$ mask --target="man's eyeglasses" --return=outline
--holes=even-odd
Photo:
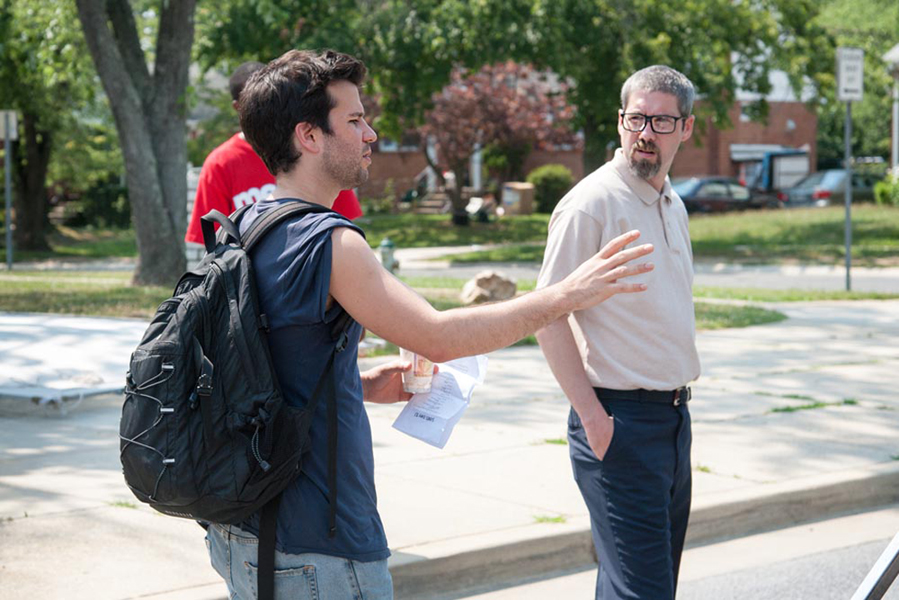
[[[636,133],[642,132],[649,122],[652,131],[658,134],[669,134],[674,132],[676,128],[678,120],[685,119],[689,117],[679,117],[667,115],[647,115],[640,113],[626,113],[620,111],[623,127],[628,131]]]

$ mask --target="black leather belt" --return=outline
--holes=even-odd
[[[603,399],[612,399],[669,404],[675,406],[679,406],[683,404],[687,404],[691,398],[691,389],[685,386],[672,391],[661,391],[640,389],[632,390],[617,390],[605,388],[594,388],[598,398]]]

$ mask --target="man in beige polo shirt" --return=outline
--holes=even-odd
[[[654,244],[654,271],[638,278],[649,287],[643,294],[617,296],[599,305],[562,318],[538,332],[538,341],[558,382],[571,403],[568,437],[574,476],[590,511],[593,537],[599,559],[596,599],[638,598],[645,600],[672,600],[674,595],[691,500],[689,385],[700,373],[692,296],[693,268],[686,209],[666,177],[680,144],[690,138],[695,120],[691,113],[694,94],[692,83],[682,74],[666,66],[653,66],[634,73],[622,87],[618,126],[622,146],[612,160],[582,180],[559,203],[552,216],[538,287],[549,286],[563,279],[611,239],[631,229],[641,230],[641,242]]]

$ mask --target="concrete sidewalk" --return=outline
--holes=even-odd
[[[698,334],[704,376],[693,386],[694,506],[688,537],[691,544],[899,501],[899,398],[894,390],[899,364],[899,301],[787,304],[775,306],[791,318],[778,324]],[[486,383],[476,390],[472,403],[444,450],[433,449],[390,428],[400,406],[370,406],[380,505],[393,555],[391,563],[398,598],[457,598],[461,590],[593,561],[585,507],[572,480],[565,439],[567,405],[536,347],[521,347],[492,353]],[[43,414],[0,416],[0,575],[5,599],[225,599],[225,587],[209,566],[200,529],[192,523],[162,516],[137,504],[122,482],[118,457],[117,423],[121,398],[109,396],[87,399],[66,417]],[[109,345],[109,354],[126,356],[132,348]]]

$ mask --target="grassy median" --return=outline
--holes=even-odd
[[[61,271],[15,271],[0,273],[0,310],[13,312],[54,313],[115,317],[151,318],[160,302],[171,295],[171,288],[130,286],[130,272]],[[697,327],[701,329],[714,329],[730,327],[741,327],[778,321],[785,317],[779,312],[751,306],[737,306],[722,304],[708,304],[699,302],[697,306]],[[439,309],[444,310],[461,306],[459,295],[465,280],[452,278],[413,278],[406,282]],[[524,280],[519,287],[520,292],[534,289],[534,280]],[[532,337],[523,343],[535,343]]]
[[[689,220],[695,258],[699,260],[717,260],[742,263],[797,262],[841,264],[844,259],[844,210],[840,205],[826,208],[750,211],[714,215],[695,215]],[[490,223],[472,222],[467,228],[452,225],[447,215],[368,215],[356,221],[366,233],[369,244],[376,248],[384,237],[389,237],[399,249],[441,246],[500,245],[484,251],[451,256],[453,262],[537,262],[542,260],[549,215],[510,216]],[[899,208],[860,203],[853,207],[853,259],[858,266],[899,265]],[[78,229],[60,226],[50,237],[51,252],[16,252],[16,260],[67,259],[95,259],[136,256],[136,247],[133,230]]]
[[[842,264],[845,259],[844,232],[844,208],[834,207],[743,212],[714,215],[697,215],[690,218],[690,231],[696,260],[748,263],[786,263]],[[866,204],[852,207],[852,256],[856,266],[899,266],[899,208]],[[543,258],[544,246],[518,242],[511,245],[447,257],[454,263],[481,262],[539,262]]]

